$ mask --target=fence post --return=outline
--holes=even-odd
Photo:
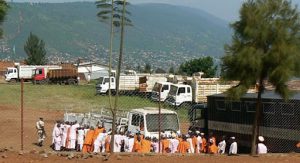
[[[159,97],[158,101],[159,107],[159,137],[158,135],[159,139],[158,142],[159,140],[159,153],[161,153],[161,92],[162,86],[160,83],[159,90]]]
[[[24,102],[23,100],[24,94],[24,81],[25,80],[21,79],[21,150],[23,151],[24,146],[23,143],[23,138],[24,132],[23,128],[24,130],[23,125],[23,108],[24,104],[23,106]]]

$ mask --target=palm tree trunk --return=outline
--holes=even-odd
[[[114,114],[116,114],[118,106],[119,92],[120,75],[121,68],[122,64],[123,51],[124,33],[124,28],[125,12],[126,0],[124,0],[123,3],[123,7],[121,23],[121,34],[120,43],[119,56],[117,72],[116,81],[116,92],[114,108]],[[113,126],[115,126],[116,115],[113,115]],[[111,132],[113,133],[116,131],[114,130]]]
[[[114,28],[113,24],[114,18],[113,20],[114,10],[114,0],[111,0],[111,19],[110,26],[111,24],[110,33],[110,40],[109,57],[109,89],[109,105],[113,118],[112,129],[112,134],[110,146],[111,152],[112,154],[114,150],[114,144],[113,146],[114,138],[115,133],[113,131],[115,131],[115,128],[116,114],[113,110],[112,102],[111,89],[111,79],[110,79],[112,68],[112,58],[113,42]]]
[[[257,145],[257,140],[259,132],[260,122],[261,124],[262,108],[262,99],[261,97],[264,90],[263,78],[260,78],[259,83],[258,93],[257,97],[256,108],[255,117],[252,129],[252,133],[251,150],[251,154],[252,156],[256,155]]]

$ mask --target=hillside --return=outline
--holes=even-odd
[[[126,31],[125,54],[125,65],[130,66],[137,66],[138,64],[153,63],[153,67],[161,67],[166,68],[171,65],[176,65],[186,60],[204,55],[219,56],[223,54],[223,46],[230,38],[230,31],[227,23],[198,9],[160,4],[144,4],[140,5],[133,5],[128,8],[132,14],[131,18],[135,27],[128,27]],[[31,5],[28,3],[10,3],[11,8],[3,25],[5,35],[0,48],[1,58],[20,59],[26,56],[23,49],[24,44],[31,31],[45,41],[48,54],[49,60],[54,62],[75,60],[79,57],[86,58],[90,60],[99,60],[103,63],[107,63],[107,55],[109,32],[108,25],[100,23],[97,19],[96,14],[98,10],[92,2],[78,2],[74,3],[43,3]],[[118,46],[116,37],[115,52],[117,52]]]

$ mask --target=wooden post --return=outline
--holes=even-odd
[[[24,81],[25,80],[21,79],[21,150],[23,151],[24,146],[23,143],[23,138],[24,132],[23,128],[24,130],[23,125],[23,108],[24,104],[23,106],[24,100],[23,102],[24,92]]]
[[[159,100],[158,98],[159,106],[159,153],[161,153],[161,92],[162,86],[160,83],[159,90]]]

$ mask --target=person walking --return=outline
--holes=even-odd
[[[221,154],[225,154],[226,146],[226,136],[224,136],[223,135],[222,140],[223,141],[219,142],[218,147],[218,153]]]
[[[231,143],[229,151],[229,155],[237,155],[237,149],[238,147],[235,137],[232,137],[230,138],[232,143]]]
[[[45,126],[44,122],[42,117],[41,116],[37,122],[36,121],[36,126],[38,137],[38,146],[42,147],[43,145],[43,143],[46,137],[46,133],[44,128]]]

